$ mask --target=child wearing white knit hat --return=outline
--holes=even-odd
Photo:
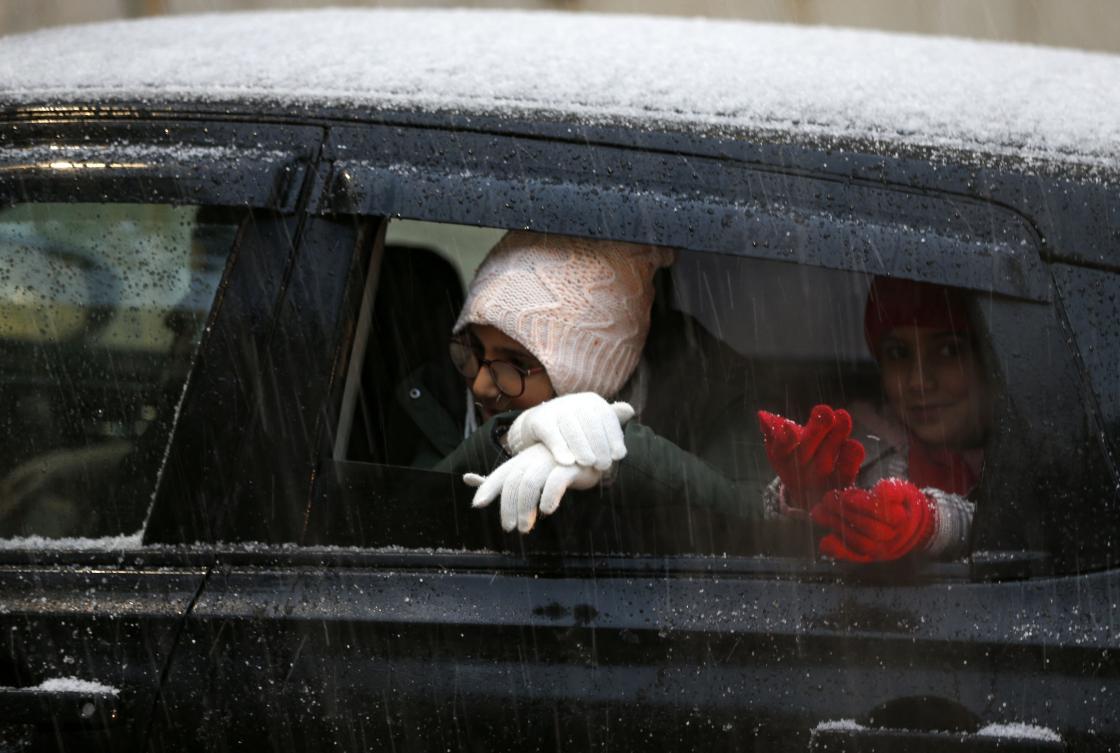
[[[524,410],[509,429],[506,442],[515,456],[487,478],[469,473],[463,480],[479,487],[474,506],[484,506],[502,493],[502,527],[531,530],[538,509],[546,515],[556,509],[566,488],[590,488],[626,451],[621,427],[634,413],[627,403],[607,404],[606,398],[615,398],[637,368],[649,329],[655,271],[674,262],[674,251],[660,247],[511,231],[491,250],[471,284],[465,304],[453,331],[452,360],[464,376],[484,419],[509,408]],[[509,483],[523,490],[520,496],[501,490]]]
[[[491,326],[521,344],[543,367],[557,395],[591,391],[605,397],[615,397],[636,368],[648,333],[653,295],[653,276],[657,269],[671,264],[675,256],[670,249],[627,243],[511,231],[490,251],[469,287],[468,297],[453,330],[458,335],[472,325]]]

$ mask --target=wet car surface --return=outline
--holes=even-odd
[[[1110,750],[1120,746],[1116,548],[1120,519],[1117,491],[1120,195],[1113,101],[1037,106],[1011,80],[1028,70],[1036,93],[1091,87],[1120,70],[1111,56],[781,27],[642,20],[630,31],[649,53],[595,51],[625,33],[623,20],[542,15],[331,11],[113,24],[0,40],[0,345],[3,379],[0,539],[0,748],[16,750],[561,750]],[[681,257],[660,282],[648,357],[655,384],[641,419],[706,463],[737,476],[741,507],[719,509],[688,484],[661,495],[628,493],[626,483],[577,495],[530,535],[502,534],[494,510],[474,510],[459,479],[409,462],[422,440],[400,407],[463,392],[454,374],[429,391],[410,380],[418,367],[440,361],[467,282],[486,248],[512,228],[674,246]],[[859,325],[870,277],[924,280],[968,292],[992,390],[993,421],[967,557],[858,566],[817,556],[812,530],[780,526],[751,512],[769,480],[753,411],[804,416],[814,403],[875,399],[880,386]],[[868,83],[864,60],[851,61],[849,88],[814,94],[779,64],[753,101],[732,60],[696,84],[682,71],[656,88],[650,79],[745,44],[759,55],[813,49],[819,60],[860,48],[898,53],[899,75]],[[518,73],[507,62],[555,34],[569,30],[568,52],[589,57],[573,70],[532,60]],[[946,104],[866,98],[873,86],[959,94]],[[54,57],[41,71],[13,72],[34,51]],[[278,61],[269,50],[303,41],[310,54]],[[906,76],[909,66],[932,68],[924,90]],[[114,45],[141,53],[120,64],[108,63]],[[953,75],[996,61],[991,78]]]

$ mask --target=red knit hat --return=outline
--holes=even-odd
[[[964,332],[970,330],[970,325],[965,296],[961,291],[940,285],[897,278],[875,277],[869,291],[865,312],[865,339],[873,356],[878,359],[881,340],[893,328],[901,326],[929,327],[952,332]]]

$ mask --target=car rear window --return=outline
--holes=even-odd
[[[16,205],[0,211],[0,369],[4,398],[0,411],[0,536],[60,538],[135,534],[141,529],[157,482],[182,393],[240,221],[235,213],[191,206],[41,203]]]

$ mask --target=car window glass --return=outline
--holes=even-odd
[[[555,515],[540,518],[529,537],[501,533],[499,499],[482,511],[470,509],[473,491],[458,480],[466,469],[487,476],[505,459],[502,433],[516,412],[486,420],[505,409],[521,407],[517,399],[481,400],[469,377],[484,372],[493,383],[507,378],[507,393],[528,392],[545,358],[508,349],[492,355],[476,337],[449,354],[449,341],[470,286],[468,273],[502,231],[474,237],[477,243],[454,242],[456,226],[409,222],[406,243],[398,243],[391,223],[380,264],[359,390],[352,414],[339,421],[352,433],[320,483],[322,505],[312,510],[326,516],[314,534],[325,543],[514,550],[610,551],[632,553],[775,553],[814,557],[821,535],[803,514],[788,515],[774,495],[775,470],[760,432],[758,411],[765,410],[805,425],[816,405],[849,410],[870,466],[861,483],[868,488],[889,475],[904,475],[909,457],[908,428],[917,427],[935,445],[938,430],[967,438],[968,475],[952,488],[971,515],[970,492],[979,484],[993,389],[980,358],[979,333],[965,319],[951,332],[932,332],[942,339],[913,342],[905,332],[873,354],[864,330],[871,276],[775,261],[680,251],[671,265],[653,274],[649,332],[639,360],[613,399],[630,403],[638,412],[626,434],[628,454],[606,479],[584,491],[567,493]],[[916,366],[919,360],[960,376],[953,394],[906,374],[899,363]],[[882,353],[890,346],[895,388],[888,391]],[[359,508],[337,503],[349,495],[366,500]],[[905,396],[924,389],[941,403]],[[960,425],[946,429],[943,413],[953,412]],[[968,541],[960,540],[948,558],[964,555]],[[505,375],[494,370],[493,361],[508,361]],[[969,294],[950,291],[967,309]],[[465,370],[455,359],[475,358]]]
[[[120,204],[51,204],[22,204],[0,211],[0,346],[5,398],[0,410],[5,446],[0,458],[0,536],[89,537],[137,533],[143,524],[192,360],[238,227],[236,215],[193,207]]]
[[[1086,373],[1093,386],[1105,428],[1115,453],[1120,451],[1120,372],[1113,360],[1120,342],[1120,276],[1114,273],[1063,265],[1053,265],[1055,279],[1062,293],[1065,310],[1068,315]]]

